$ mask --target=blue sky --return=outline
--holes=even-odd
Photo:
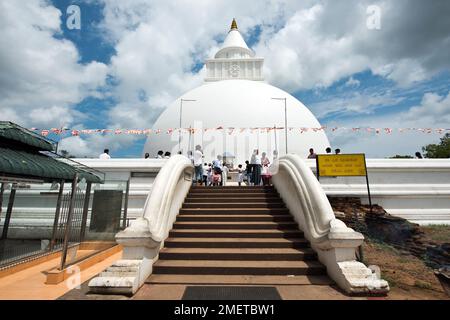
[[[203,61],[215,52],[224,38],[231,18],[236,17],[247,44],[259,55],[264,56],[268,72],[267,81],[289,92],[305,104],[318,118],[322,125],[345,127],[369,126],[380,127],[419,127],[450,128],[449,93],[450,83],[449,62],[444,57],[450,46],[450,26],[444,22],[437,26],[430,26],[427,21],[438,19],[444,10],[432,10],[433,5],[409,1],[398,2],[373,1],[382,11],[382,27],[375,31],[360,29],[367,18],[363,1],[338,4],[328,1],[306,1],[300,4],[288,0],[258,5],[241,4],[237,1],[218,1],[215,7],[209,4],[184,3],[176,6],[173,2],[70,0],[32,1],[27,8],[11,1],[5,9],[11,16],[22,10],[29,10],[33,4],[48,23],[26,14],[23,21],[11,23],[11,28],[24,26],[44,40],[53,43],[56,60],[48,62],[57,70],[77,75],[72,81],[75,91],[71,92],[70,82],[61,88],[54,70],[51,76],[35,68],[37,81],[43,81],[43,86],[52,86],[47,91],[68,91],[67,95],[39,96],[39,92],[27,92],[30,87],[22,83],[35,83],[36,79],[23,79],[29,65],[3,64],[2,68],[11,83],[17,82],[17,93],[35,98],[18,102],[12,97],[2,101],[3,114],[30,127],[52,128],[62,125],[74,128],[148,128],[168,104],[183,93],[202,83]],[[328,132],[332,145],[352,152],[361,150],[374,157],[386,157],[397,153],[412,154],[424,144],[439,141],[439,134],[425,135],[421,133],[386,136],[365,137]],[[146,137],[112,137],[68,139],[64,146],[76,153],[84,148],[93,154],[109,146],[114,157],[140,157]],[[81,8],[81,30],[68,30],[66,8],[74,3]],[[39,44],[11,43],[12,48],[2,46],[2,54],[6,57],[31,50],[40,51]],[[191,7],[208,12],[209,16],[183,13]],[[55,115],[46,117],[39,111],[52,105]],[[343,21],[338,12],[345,12],[356,25]],[[60,58],[58,50],[70,52],[74,59]],[[412,18],[399,14],[412,7]],[[35,110],[39,117],[26,119]],[[411,26],[422,32],[408,33]],[[448,8],[443,1],[435,0],[441,6]],[[410,45],[415,41],[423,47]],[[50,135],[56,141],[62,137]]]

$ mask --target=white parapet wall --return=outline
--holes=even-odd
[[[404,218],[412,222],[424,225],[429,224],[450,224],[450,159],[367,159],[367,164],[372,202],[381,206],[390,214]],[[339,177],[337,178],[320,178],[321,185],[328,196],[345,197],[360,197],[363,203],[368,203],[367,189],[365,177]],[[315,160],[307,160],[307,163],[315,173]]]
[[[367,159],[367,164],[372,198],[372,202],[381,206],[393,215],[402,217],[416,223],[423,224],[450,224],[450,159]],[[168,160],[150,159],[112,159],[108,160],[94,159],[75,159],[75,160],[105,173],[107,181],[126,181],[130,177],[130,186],[128,208],[128,217],[132,219],[142,216],[144,205],[157,173]],[[50,237],[57,197],[57,189],[49,193],[49,185],[32,185],[30,189],[18,191],[16,197],[9,234],[11,237],[26,238],[41,238]],[[364,203],[368,203],[366,182],[364,177],[358,177],[346,178],[321,178],[320,182],[326,194],[333,197],[360,197]],[[1,220],[4,219],[9,193],[9,189],[5,191]],[[315,172],[315,160],[305,160],[307,165]],[[35,228],[35,226],[46,226],[46,228]]]

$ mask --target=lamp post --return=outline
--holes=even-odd
[[[285,98],[272,98],[270,99],[277,100],[284,100],[285,114],[285,146],[286,154],[288,154],[288,134],[287,129],[288,131],[287,124],[287,99]]]
[[[181,149],[181,138],[182,122],[182,118],[183,102],[194,102],[198,100],[188,99],[180,99],[180,110],[179,127],[179,137],[178,150],[180,153]]]

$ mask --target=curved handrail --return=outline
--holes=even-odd
[[[271,168],[273,183],[278,191],[306,237],[310,241],[312,248],[318,253],[318,258],[326,267],[328,275],[345,291],[351,293],[363,293],[367,292],[382,293],[389,291],[389,284],[372,273],[363,263],[356,261],[356,250],[362,243],[364,239],[363,235],[346,226],[344,222],[336,219],[331,206],[323,189],[311,170],[298,155],[290,154],[277,160]]]
[[[271,169],[273,176],[273,182],[282,197],[291,199],[284,199],[290,210],[297,219],[301,229],[305,232],[305,236],[312,242],[320,242],[326,239],[330,231],[333,220],[336,220],[333,210],[320,184],[310,169],[298,155],[290,154],[280,158],[277,162]]]
[[[154,262],[158,260],[159,251],[168,235],[185,198],[191,186],[194,168],[191,162],[187,157],[180,155],[175,155],[166,162],[159,172],[154,182],[150,193],[145,201],[143,216],[133,221],[131,225],[115,235],[116,241],[123,246],[122,258],[110,267],[112,275],[105,276],[101,275],[90,281],[89,286],[104,292],[110,290],[114,292],[135,293],[139,287],[143,285],[145,281],[152,272]],[[133,266],[136,270],[128,272],[126,277],[122,271],[123,266]]]
[[[167,237],[169,231],[172,227],[181,206],[187,193],[192,183],[192,177],[194,168],[191,162],[187,157],[180,155],[176,155],[171,157],[159,172],[153,184],[151,192],[148,197],[144,206],[143,218],[147,220],[151,237],[154,241],[161,242]],[[190,176],[187,179],[186,175]]]

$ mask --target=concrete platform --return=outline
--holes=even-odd
[[[275,287],[283,300],[351,300],[356,298],[349,297],[340,292],[339,290],[332,286],[324,285],[311,285],[285,286],[279,285]],[[146,284],[131,298],[135,300],[181,300],[187,285],[168,285]]]

